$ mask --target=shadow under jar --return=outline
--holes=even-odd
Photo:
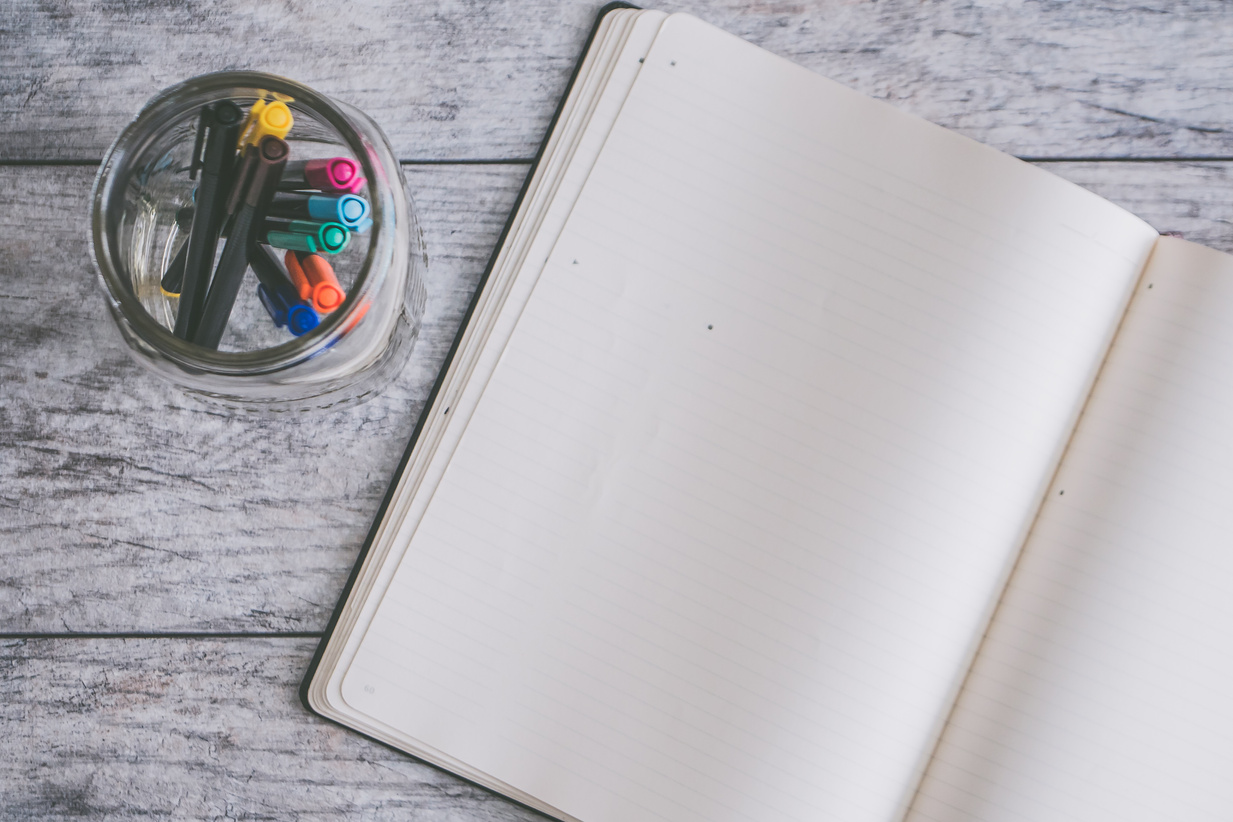
[[[91,241],[111,313],[135,360],[192,394],[246,411],[311,411],[359,402],[378,393],[400,372],[414,346],[424,308],[423,270],[426,265],[422,236],[402,171],[383,132],[366,114],[287,79],[255,72],[222,72],[194,78],[157,94],[120,134],[102,161],[92,195]],[[292,161],[344,156],[357,162],[367,183],[355,193],[368,199],[372,226],[329,259],[347,297],[341,306],[320,318],[319,326],[297,338],[275,325],[257,297],[257,280],[248,272],[217,351],[191,343],[172,334],[180,300],[162,289],[162,279],[187,233],[177,222],[177,213],[193,204],[195,183],[189,175],[202,107],[231,100],[246,111],[258,100],[286,102],[295,120],[286,138]]]

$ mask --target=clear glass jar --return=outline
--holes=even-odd
[[[329,408],[361,401],[380,391],[401,370],[414,346],[424,308],[423,268],[427,261],[414,206],[398,161],[381,129],[364,113],[287,79],[255,72],[221,72],[193,78],[156,95],[117,138],[104,157],[92,193],[92,245],[111,313],[134,358],[141,364],[193,394],[248,411],[296,411]],[[194,184],[188,175],[202,106],[229,99],[246,109],[256,100],[281,100],[289,106],[295,122],[287,137],[293,160],[347,155],[359,164],[367,181],[366,195],[371,208],[372,227],[332,260],[347,294],[345,302],[302,337],[274,327],[251,286],[241,291],[219,351],[193,344],[172,334],[178,299],[161,289],[161,279],[185,233],[177,224],[176,213],[192,202]]]

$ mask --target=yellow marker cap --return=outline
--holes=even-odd
[[[247,145],[256,145],[265,135],[272,135],[281,139],[285,137],[293,125],[293,117],[287,105],[281,101],[269,102],[260,99],[254,103],[242,130],[238,147],[242,148]]]
[[[240,130],[239,137],[237,143],[237,148],[242,150],[248,142],[247,138],[251,131],[255,121],[267,104],[266,100],[257,100],[253,104]]]

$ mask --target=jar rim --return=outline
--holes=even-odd
[[[377,146],[365,138],[338,104],[310,88],[288,78],[254,71],[222,71],[197,76],[167,88],[152,97],[115,139],[104,155],[92,189],[91,246],[113,310],[121,315],[137,337],[184,370],[223,377],[275,373],[312,358],[334,345],[362,317],[363,299],[373,287],[378,262],[392,259],[393,231],[383,230],[392,182],[376,165]],[[156,128],[217,100],[234,99],[236,90],[251,91],[254,98],[282,95],[333,128],[360,164],[369,186],[373,225],[365,258],[342,306],[322,318],[321,324],[310,332],[273,347],[243,352],[222,352],[182,340],[151,316],[133,292],[131,276],[124,270],[113,235],[116,226],[107,225],[108,204],[123,195],[121,183],[127,180],[138,152],[132,150]]]

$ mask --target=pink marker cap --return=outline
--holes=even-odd
[[[345,157],[308,160],[305,164],[304,175],[309,184],[323,191],[354,193],[364,186],[366,181],[360,172],[360,167],[355,161]]]

